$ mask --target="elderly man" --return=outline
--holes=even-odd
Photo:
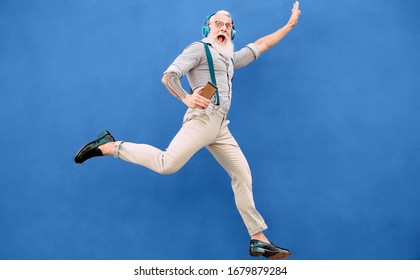
[[[112,156],[150,169],[161,174],[171,174],[177,171],[201,148],[206,147],[231,177],[236,206],[246,226],[251,239],[249,250],[251,256],[264,256],[271,259],[281,259],[290,256],[289,250],[277,246],[270,242],[263,232],[267,227],[266,223],[255,207],[252,190],[252,179],[250,169],[246,159],[237,143],[228,128],[229,122],[226,118],[231,104],[232,88],[232,79],[234,70],[245,66],[261,56],[266,51],[272,47],[288,34],[297,23],[300,15],[299,2],[296,1],[293,6],[291,17],[285,26],[270,34],[261,38],[239,50],[235,52],[232,41],[236,34],[235,27],[230,14],[225,11],[218,11],[207,18],[201,32],[205,38],[188,46],[174,61],[164,73],[162,80],[169,92],[185,104],[188,108],[181,128],[165,151],[146,144],[138,144],[120,141],[115,141],[114,137],[107,131],[100,134],[97,139],[84,146],[77,154],[75,158],[75,163],[81,163],[90,158],[98,156]],[[212,97],[207,98],[202,95],[204,85],[210,81],[218,88]],[[188,94],[182,87],[180,80],[183,76],[187,76],[192,93]]]

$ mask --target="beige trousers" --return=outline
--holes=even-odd
[[[183,125],[172,141],[167,149],[163,151],[147,144],[137,144],[119,141],[115,143],[114,152],[114,157],[136,164],[143,166],[161,174],[171,174],[176,172],[201,148],[206,147],[231,177],[236,206],[247,228],[249,234],[252,235],[265,230],[267,227],[263,219],[255,207],[252,190],[252,179],[250,169],[247,161],[241,150],[228,128],[229,121],[225,119],[225,115],[217,110],[212,111],[196,110],[189,109],[185,115]]]

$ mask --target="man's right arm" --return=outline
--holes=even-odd
[[[180,80],[180,78],[177,73],[173,72],[166,72],[162,78],[162,82],[171,94],[178,98],[178,99],[182,101],[188,94],[182,87]]]
[[[173,95],[183,102],[187,106],[190,108],[197,108],[204,109],[208,107],[210,100],[200,95],[200,93],[203,87],[200,87],[194,90],[194,91],[191,95],[186,92],[181,85],[180,78],[177,73],[173,72],[166,72],[162,78],[162,82],[171,94]]]

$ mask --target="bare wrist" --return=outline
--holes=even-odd
[[[286,25],[285,27],[290,30],[294,28],[293,27],[297,24],[295,22],[291,22],[289,21]]]

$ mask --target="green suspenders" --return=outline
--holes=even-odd
[[[207,43],[203,42],[200,42],[204,44],[207,58],[210,72],[211,80],[213,84],[217,87],[217,85],[214,71],[214,67],[211,53]],[[220,102],[218,90],[216,90],[215,94],[216,100],[216,104],[214,105],[220,105]]]

